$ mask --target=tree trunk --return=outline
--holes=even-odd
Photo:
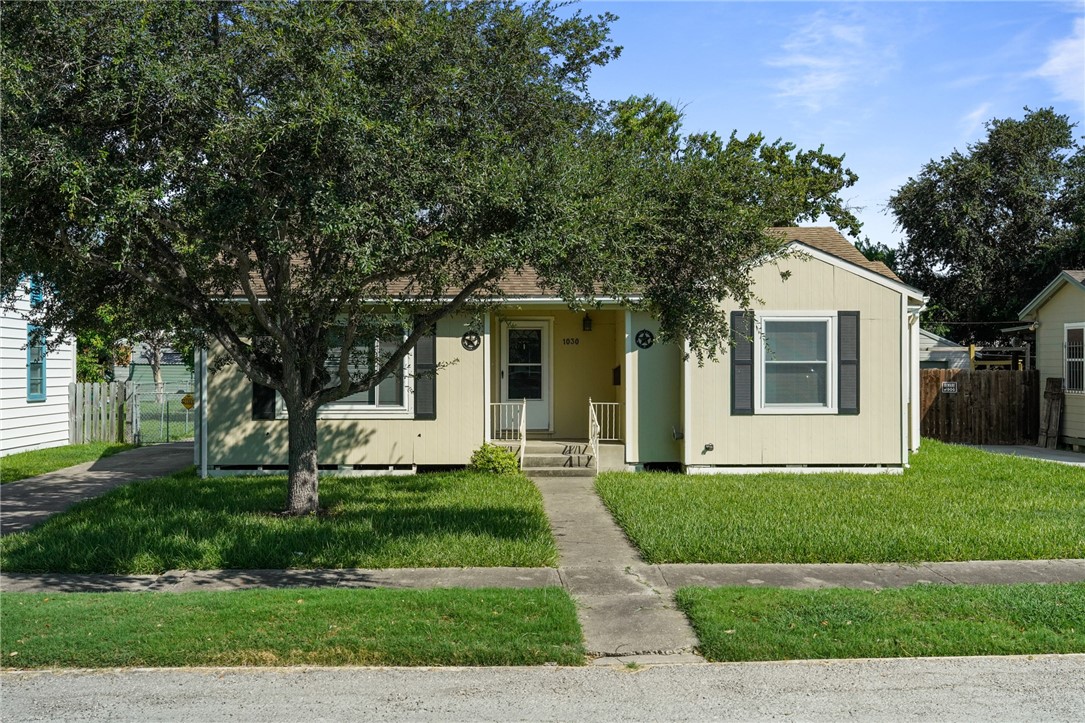
[[[156,400],[159,405],[163,404],[165,399],[165,393],[162,375],[162,351],[160,347],[154,346],[150,358],[150,362],[156,393]]]
[[[312,400],[302,400],[294,405],[287,404],[289,419],[288,423],[289,471],[287,513],[299,515],[319,510],[317,451],[317,407]]]

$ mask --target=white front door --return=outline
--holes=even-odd
[[[517,402],[527,399],[527,429],[532,430],[551,430],[551,401],[552,397],[550,360],[551,324],[545,320],[515,320],[502,323],[501,370],[501,398],[503,402]]]

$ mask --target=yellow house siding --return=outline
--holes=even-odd
[[[756,311],[860,311],[860,415],[731,415],[729,354],[699,366],[694,358],[684,364],[689,387],[689,427],[685,431],[688,442],[687,465],[902,465],[907,432],[902,423],[903,396],[907,390],[902,381],[902,294],[837,266],[814,258],[790,259],[762,266],[754,271],[755,293],[763,301],[753,304]],[[790,279],[782,281],[780,271],[792,271]],[[735,306],[726,306],[720,312],[729,315]]]
[[[1047,378],[1064,378],[1064,327],[1065,323],[1085,322],[1085,291],[1070,283],[1066,283],[1037,310],[1036,317],[1040,324],[1036,332],[1036,357],[1041,379],[1041,391],[1045,388]],[[1085,439],[1085,393],[1067,393],[1065,397],[1061,433],[1065,437]]]
[[[472,326],[469,317],[444,319],[438,324],[437,361],[450,364],[437,373],[437,419],[424,421],[409,419],[349,420],[320,419],[318,423],[319,464],[363,465],[466,464],[472,451],[483,443],[485,410],[483,388],[485,356],[482,350],[466,351],[460,343],[460,336]],[[252,465],[287,464],[287,420],[255,421],[251,419],[251,382],[233,365],[208,376],[208,459],[210,465]],[[222,350],[213,347],[208,355],[212,358]]]

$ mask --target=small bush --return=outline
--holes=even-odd
[[[477,471],[501,474],[520,474],[518,455],[509,448],[499,445],[484,443],[481,447],[473,452],[470,464],[470,468]]]

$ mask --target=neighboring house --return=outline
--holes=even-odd
[[[16,298],[14,311],[0,311],[0,455],[69,444],[69,385],[75,381],[75,340],[68,340],[54,351],[47,353],[43,344],[29,344],[30,331],[35,328],[26,321],[32,304],[40,298],[39,291],[33,290]]]
[[[1085,447],[1085,270],[1064,270],[1039,293],[1019,314],[1020,320],[1030,322],[1035,329],[1036,347],[1036,366],[1040,370],[1041,390],[1045,389],[1049,378],[1063,378],[1065,391],[1059,442],[1076,448]]]
[[[971,360],[968,347],[960,345],[926,330],[920,329],[920,350],[919,363],[921,369],[962,369],[967,370],[971,368]]]
[[[180,352],[168,347],[162,351],[160,370],[163,386],[166,393],[172,394],[182,390],[187,393],[193,391],[193,373],[185,363]],[[130,364],[126,366],[118,366],[114,367],[115,381],[120,382],[128,382],[149,388],[155,385],[153,370],[149,360],[149,353],[143,343],[136,343],[132,351]]]
[[[514,438],[525,404],[528,439],[563,441],[550,445],[555,457],[590,454],[589,397],[600,429],[600,468],[676,465],[690,472],[851,469],[858,471],[901,471],[919,442],[919,314],[926,299],[879,262],[870,262],[833,228],[774,228],[800,256],[768,259],[752,271],[758,298],[752,324],[731,304],[719,308],[737,330],[734,348],[717,360],[684,359],[681,347],[658,343],[659,324],[651,315],[601,298],[601,308],[577,313],[529,274],[513,276],[503,286],[508,301],[480,318],[464,315],[440,320],[434,336],[424,337],[399,374],[372,391],[321,408],[319,460],[323,468],[344,472],[437,465],[463,465],[484,441]],[[250,382],[233,364],[208,376],[208,360],[222,351],[214,348],[200,352],[197,363],[197,392],[204,414],[196,435],[202,470],[209,474],[286,469],[287,425],[283,404],[271,391]],[[447,363],[438,374],[412,374]]]

